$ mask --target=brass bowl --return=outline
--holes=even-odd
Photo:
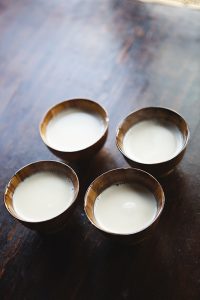
[[[13,217],[20,222],[25,226],[31,229],[46,233],[51,233],[56,232],[60,230],[65,226],[73,211],[75,207],[76,201],[77,196],[79,191],[79,183],[78,178],[76,174],[72,168],[63,163],[55,161],[38,161],[27,165],[17,171],[10,180],[6,187],[4,195],[4,202],[6,207],[8,211],[11,215]],[[27,221],[22,219],[15,211],[13,207],[13,195],[15,190],[20,183],[25,179],[31,175],[41,171],[47,171],[56,173],[64,175],[71,180],[74,187],[74,196],[72,202],[68,208],[64,212],[53,218],[44,221],[34,222]]]
[[[184,155],[188,142],[190,135],[188,125],[184,119],[176,112],[172,110],[166,108],[158,107],[147,107],[133,112],[124,119],[118,127],[116,137],[116,144],[119,150],[131,167],[142,169],[156,176],[163,176],[168,174],[173,171],[173,170],[182,159]],[[141,121],[146,120],[152,120],[150,119],[157,120],[164,122],[169,122],[176,126],[179,130],[182,137],[182,147],[180,150],[175,156],[168,160],[156,163],[143,163],[135,160],[127,156],[123,148],[123,143],[124,137],[127,131],[135,124]]]
[[[103,146],[106,140],[108,132],[108,126],[109,120],[108,115],[104,108],[99,104],[91,100],[85,99],[70,99],[72,100],[67,100],[56,105],[50,108],[43,118],[40,124],[40,135],[44,143],[53,154],[65,161],[75,161],[89,158],[97,153]],[[69,109],[70,108],[74,108],[78,109],[95,114],[100,116],[104,123],[104,130],[100,138],[96,142],[89,146],[83,149],[76,151],[64,151],[57,149],[52,145],[49,144],[46,138],[46,129],[50,120],[62,111]]]
[[[154,228],[158,221],[162,211],[164,207],[165,199],[164,193],[162,188],[158,181],[151,175],[144,171],[138,169],[128,168],[126,169],[120,168],[118,169],[114,169],[103,174],[94,180],[89,187],[86,193],[84,202],[84,206],[85,212],[90,222],[107,237],[119,241],[131,243],[137,243],[149,237],[152,233]],[[114,184],[118,184],[119,183],[133,183],[142,185],[151,191],[154,195],[157,202],[157,212],[155,217],[151,224],[145,228],[140,231],[129,234],[124,234],[112,233],[102,228],[98,223],[95,218],[94,211],[94,206],[96,199],[105,189]]]

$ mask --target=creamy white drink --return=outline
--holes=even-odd
[[[100,138],[103,133],[105,129],[104,121],[99,115],[77,109],[71,108],[60,113],[54,117],[52,119],[49,123],[46,130],[46,138],[49,145],[58,150],[63,151],[77,151],[88,147],[96,142]]]
[[[72,181],[65,176],[56,173],[46,172],[38,172],[28,177],[18,185],[14,192],[13,197],[13,207],[17,215],[22,219],[26,221],[36,222],[40,221],[44,221],[52,218],[57,216],[63,212],[69,207],[72,202],[74,194],[74,187]]]
[[[143,186],[136,184],[123,183],[125,184],[121,184],[113,185],[104,190],[97,198],[94,205],[94,212],[95,218],[99,226],[103,229],[112,233],[127,234],[133,233],[141,230],[147,227],[154,219],[156,215],[157,211],[157,202],[152,192]]]
[[[123,148],[124,152],[129,158],[134,160],[138,162],[150,164],[162,162],[170,159],[174,157],[181,150],[183,145],[183,141],[181,133],[178,128],[174,125],[168,122],[160,122],[156,120],[146,120],[137,123],[130,128],[125,135],[123,141]]]

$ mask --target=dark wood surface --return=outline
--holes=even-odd
[[[0,299],[62,299],[99,300],[110,299],[197,300],[200,296],[200,239],[199,235],[200,223],[200,158],[199,154],[200,138],[200,12],[191,10],[143,4],[126,0],[72,0],[64,1],[18,0],[0,0],[0,190],[1,194],[0,211]],[[83,196],[90,182],[98,175],[110,169],[127,165],[115,145],[115,135],[116,127],[120,120],[133,110],[149,105],[161,105],[174,109],[181,113],[189,123],[191,131],[190,145],[183,161],[171,176],[161,181],[166,195],[166,206],[154,235],[148,242],[135,246],[129,246],[114,244],[102,237],[93,226],[89,224],[83,211]],[[62,100],[77,97],[84,97],[96,100],[108,110],[110,117],[110,129],[108,139],[103,150],[86,164],[75,166],[81,182],[79,204],[64,233],[59,236],[47,239],[27,229],[11,218],[4,207],[3,200],[4,187],[12,175],[17,169],[30,162],[43,159],[56,159],[43,144],[39,135],[38,125],[45,111],[54,104]]]

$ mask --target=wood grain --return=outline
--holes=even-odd
[[[198,300],[200,293],[200,245],[199,241],[200,215],[200,160],[199,153],[200,139],[199,135],[200,127],[200,63],[199,59],[200,39],[199,11],[144,4],[131,0],[87,0],[49,1],[33,0],[0,0],[0,171],[0,190],[1,194],[0,211],[0,299],[59,299],[94,300],[111,299]],[[191,141],[183,161],[171,176],[161,181],[166,197],[166,206],[154,235],[148,243],[135,247],[127,247],[117,246],[102,238],[87,220],[83,210],[83,197],[88,186],[95,177],[112,168],[128,166],[114,144],[116,128],[120,121],[133,110],[146,106],[164,106],[178,111],[188,121],[191,131]],[[50,239],[46,239],[27,229],[10,217],[4,208],[3,199],[4,187],[15,171],[24,165],[36,160],[56,159],[41,142],[38,127],[40,120],[49,107],[63,100],[81,97],[97,100],[107,109],[110,119],[109,135],[106,144],[96,157],[86,164],[80,164],[75,167],[80,179],[81,188],[78,206],[65,232],[61,235]]]

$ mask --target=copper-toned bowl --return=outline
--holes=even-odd
[[[61,230],[65,226],[73,211],[74,210],[79,189],[79,183],[78,178],[76,174],[72,168],[63,163],[55,161],[38,161],[25,166],[17,171],[10,180],[6,187],[4,197],[4,202],[6,207],[8,211],[11,215],[25,226],[31,229],[46,233],[52,233]],[[43,221],[32,222],[24,220],[16,213],[13,207],[13,195],[15,190],[20,183],[25,179],[31,175],[43,171],[48,171],[50,172],[64,175],[71,180],[74,187],[74,195],[73,200],[71,204],[64,212],[53,218]]]
[[[151,175],[144,171],[137,169],[129,168],[125,169],[122,168],[109,171],[103,174],[94,180],[89,187],[86,193],[85,198],[84,206],[85,212],[88,218],[92,224],[106,236],[115,240],[125,242],[136,243],[141,241],[149,237],[152,233],[154,228],[158,221],[162,211],[164,207],[165,199],[164,193],[162,188],[158,181]],[[129,234],[122,234],[112,233],[102,228],[98,223],[95,218],[94,211],[94,206],[96,199],[105,189],[114,184],[118,184],[119,183],[129,183],[138,184],[142,185],[151,191],[154,195],[157,202],[157,212],[155,217],[151,224],[145,228],[140,231]]]
[[[119,150],[123,155],[126,160],[132,167],[142,169],[156,176],[163,176],[169,174],[183,158],[189,138],[190,134],[189,130],[188,125],[184,119],[176,112],[172,110],[166,108],[158,107],[147,107],[133,112],[124,119],[118,127],[116,137],[116,144]],[[182,147],[176,155],[170,159],[162,162],[156,163],[143,163],[135,160],[127,156],[123,148],[123,143],[124,137],[127,131],[135,124],[141,121],[148,120],[152,120],[150,119],[157,120],[163,122],[167,122],[171,123],[176,126],[179,130],[182,137]]]
[[[87,158],[89,158],[97,153],[103,146],[106,140],[108,132],[108,126],[109,120],[108,115],[104,108],[98,103],[91,100],[85,99],[70,99],[72,100],[67,100],[56,105],[49,109],[43,118],[40,124],[40,134],[43,141],[48,148],[53,154],[62,159],[66,161],[72,161],[81,160]],[[98,116],[103,120],[104,126],[104,130],[100,138],[94,143],[86,148],[76,151],[64,151],[57,149],[52,145],[49,144],[46,137],[46,129],[51,119],[61,112],[71,108],[79,109],[88,112]],[[87,135],[87,131],[85,134]]]

